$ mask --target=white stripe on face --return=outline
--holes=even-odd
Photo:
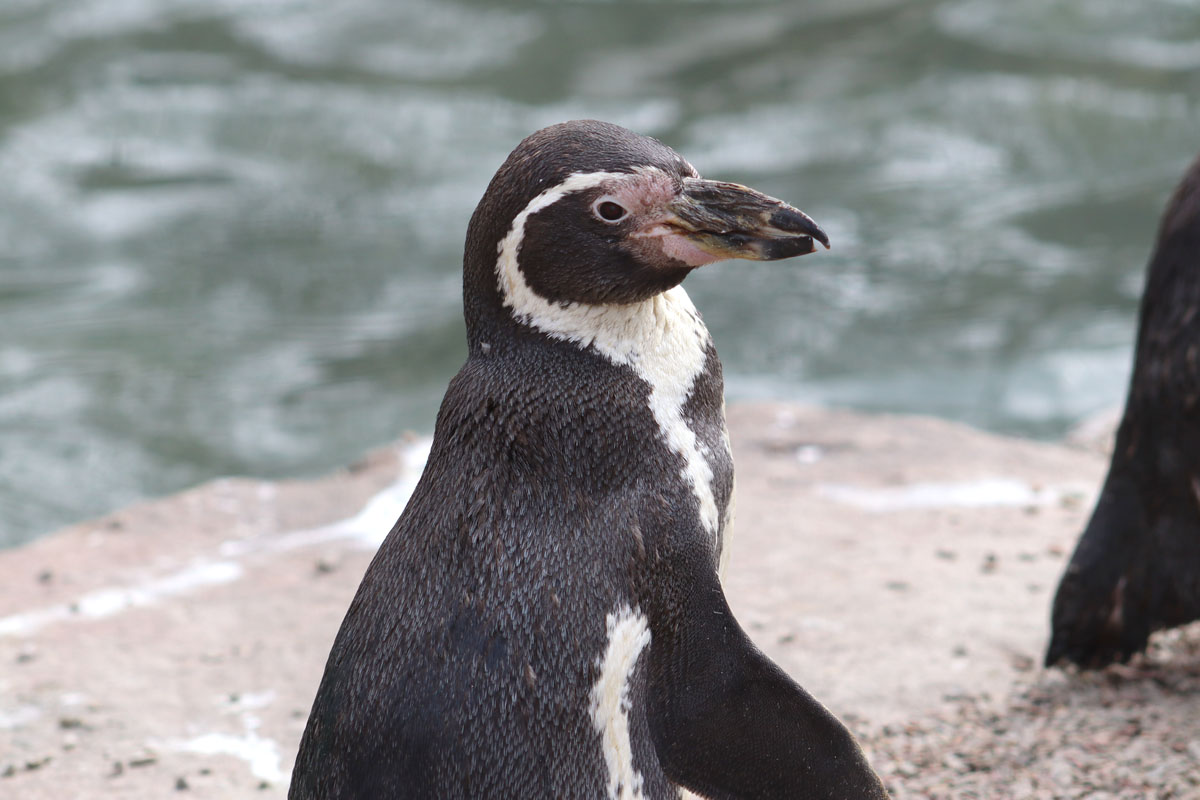
[[[518,261],[528,217],[570,194],[632,177],[627,173],[576,173],[534,198],[515,218],[508,234],[501,240],[496,270],[502,300],[517,320],[551,336],[585,348],[590,347],[613,364],[630,367],[650,388],[649,408],[667,445],[685,460],[681,474],[698,500],[701,523],[711,536],[716,537],[720,520],[713,490],[713,471],[682,411],[705,365],[711,337],[685,291],[679,286],[640,302],[621,305],[557,304],[537,294],[525,280]]]

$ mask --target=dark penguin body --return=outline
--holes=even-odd
[[[439,414],[429,463],[407,507],[370,566],[333,645],[299,751],[289,798],[675,798],[683,786],[711,798],[879,798],[887,796],[846,729],[754,647],[729,612],[717,576],[734,477],[724,419],[721,365],[699,317],[678,284],[696,266],[727,257],[773,258],[810,252],[824,234],[801,212],[743,187],[700,180],[688,163],[659,142],[604,123],[587,121],[552,126],[523,141],[498,171],[470,223],[463,262],[469,360],[451,383]]]
[[[1193,163],[1165,209],[1149,266],[1141,306],[1134,365],[1124,416],[1119,426],[1110,468],[1096,506],[1057,590],[1052,613],[1052,639],[1045,659],[1048,666],[1063,660],[1094,668],[1125,659],[1144,649],[1152,632],[1200,619],[1200,159]]]

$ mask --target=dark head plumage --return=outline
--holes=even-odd
[[[814,239],[828,247],[828,238],[808,216],[778,200],[739,185],[703,180],[686,160],[659,141],[601,121],[583,120],[556,124],[530,135],[514,149],[491,181],[469,224],[464,257],[464,299],[470,342],[477,342],[486,330],[509,324],[499,260],[507,238],[522,281],[537,295],[556,304],[613,305],[636,303],[676,286],[697,266],[726,258],[779,259],[812,252]]]

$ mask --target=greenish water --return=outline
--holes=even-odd
[[[458,274],[466,220],[496,166],[523,135],[562,118],[600,117],[661,137],[709,176],[747,183],[803,207],[827,229],[835,249],[790,264],[721,264],[699,272],[687,284],[724,355],[731,398],[780,398],[941,415],[997,430],[1050,437],[1123,397],[1142,271],[1164,197],[1200,144],[1200,11],[1194,3],[1099,0],[730,2],[523,2],[500,5],[462,0],[6,0],[0,4],[0,544],[23,541],[74,520],[223,475],[295,476],[328,471],[409,428],[429,432],[442,391],[464,356]]]

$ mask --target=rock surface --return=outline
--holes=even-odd
[[[1006,439],[937,420],[756,404],[729,408],[737,474],[737,510],[727,589],[734,612],[761,647],[852,726],[897,799],[901,798],[1200,798],[1200,627],[1158,635],[1148,657],[1089,676],[1040,669],[1052,592],[1103,475],[1107,459],[1095,449]],[[424,443],[416,439],[379,452],[337,475],[313,483],[225,480],[81,524],[0,557],[0,798],[282,798],[298,740],[334,633],[373,552],[419,472]]]

